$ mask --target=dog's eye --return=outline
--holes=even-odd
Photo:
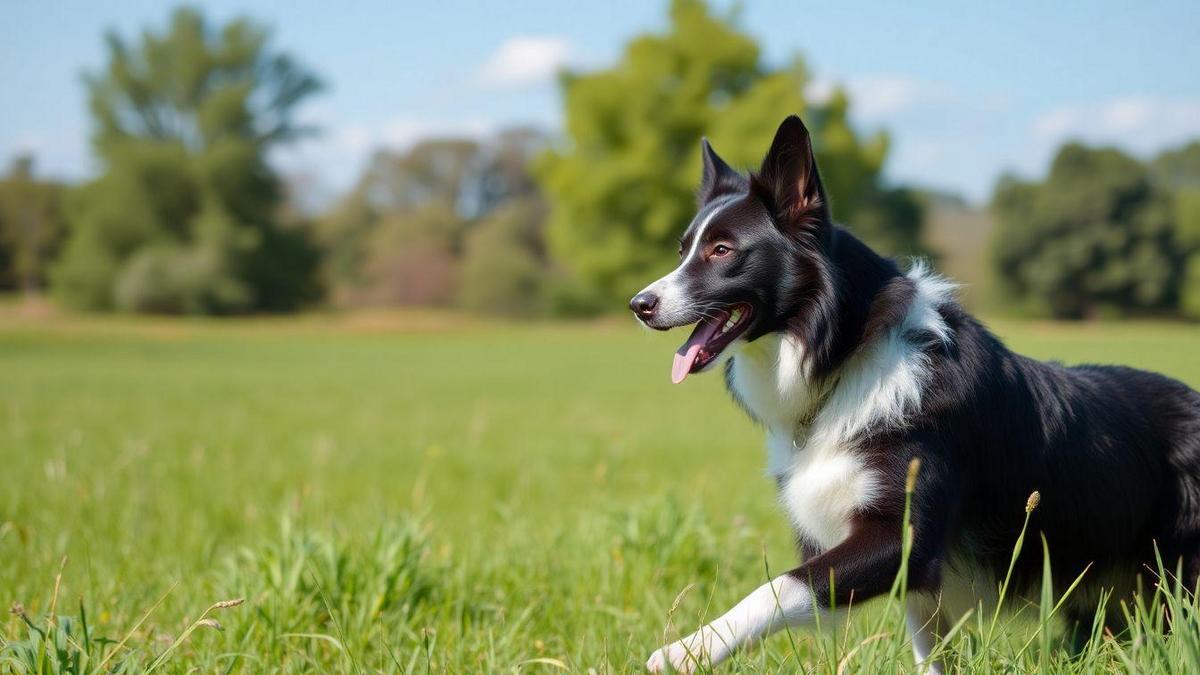
[[[715,257],[723,257],[731,253],[732,249],[727,246],[723,244],[718,244],[713,247],[711,255]]]

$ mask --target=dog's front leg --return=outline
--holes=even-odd
[[[786,626],[794,626],[810,622],[816,613],[833,605],[844,606],[851,600],[861,602],[887,591],[899,569],[901,553],[899,523],[886,519],[864,519],[855,524],[850,536],[840,544],[808,561],[803,565],[761,586],[719,618],[683,639],[660,648],[651,656],[646,665],[651,672],[663,672],[668,663],[677,671],[691,673],[701,665],[715,665],[726,659],[738,648],[758,641]],[[831,577],[836,581],[832,590],[829,583]]]
[[[686,637],[657,650],[647,662],[647,668],[654,673],[664,672],[667,662],[678,672],[691,673],[700,663],[714,665],[724,660],[740,646],[757,641],[783,627],[806,622],[814,610],[814,598],[807,584],[788,573],[762,585],[719,618]]]
[[[930,658],[944,629],[939,599],[935,596],[912,593],[907,597],[906,621],[911,640],[917,671],[920,675],[943,675],[943,666],[939,660]]]

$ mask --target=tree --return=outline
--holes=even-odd
[[[377,151],[354,189],[319,224],[320,239],[326,251],[326,274],[337,301],[344,304],[444,304],[455,296],[454,260],[460,247],[464,220],[457,211],[465,179],[480,151],[478,143],[464,139],[434,139],[425,141],[402,153]]]
[[[1200,189],[1200,139],[1175,150],[1168,150],[1164,152],[1150,162],[1151,175],[1157,183],[1172,190],[1185,189]]]
[[[1180,309],[1185,316],[1200,320],[1200,141],[1194,141],[1181,148],[1164,152],[1150,163],[1151,175],[1159,185],[1173,193],[1175,206],[1175,221],[1176,243],[1185,259],[1182,286],[1180,290]]]
[[[165,34],[144,33],[139,44],[130,44],[114,33],[107,36],[109,64],[103,73],[86,78],[94,125],[93,144],[104,168],[100,177],[73,192],[68,201],[69,241],[54,274],[55,288],[68,303],[87,308],[184,313],[221,313],[257,310],[289,310],[316,298],[319,290],[315,282],[316,253],[303,226],[282,220],[282,184],[265,159],[271,149],[312,131],[294,124],[294,108],[320,88],[318,80],[285,53],[271,50],[267,31],[242,18],[217,29],[193,9],[176,10]]]
[[[1000,278],[1007,291],[1032,310],[1061,318],[1082,318],[1102,313],[1123,313],[1133,311],[1175,311],[1183,274],[1184,256],[1177,239],[1171,195],[1153,180],[1146,166],[1114,149],[1095,149],[1072,143],[1060,149],[1044,182],[1035,183],[1006,178],[997,186],[992,205],[999,223],[993,252]]]
[[[43,290],[47,279],[47,269],[61,242],[63,231],[61,207],[62,187],[56,183],[34,178],[33,157],[18,157],[6,178],[0,180],[0,286],[21,288],[27,295]]]
[[[552,270],[545,243],[546,204],[530,171],[531,160],[545,148],[545,137],[540,133],[527,129],[513,129],[501,133],[484,151],[472,174],[473,182],[464,194],[463,205],[477,220],[466,235],[462,252],[458,305],[475,312],[510,315],[530,315],[549,310],[547,292]]]
[[[464,305],[483,311],[523,315],[542,309],[541,287],[548,264],[542,239],[544,208],[529,169],[531,159],[544,148],[544,135],[529,129],[509,129],[482,141],[462,139],[431,139],[403,152],[377,152],[355,189],[320,223],[321,238],[327,250],[327,274],[339,304]]]
[[[462,264],[459,303],[463,307],[476,312],[515,315],[527,315],[545,310],[545,292],[548,267],[544,252],[542,225],[544,221],[544,206],[539,199],[512,200],[492,213],[474,228],[467,236]]]
[[[552,250],[608,307],[624,300],[673,257],[677,237],[694,212],[694,190],[700,175],[700,137],[706,135],[733,166],[757,166],[781,119],[794,112],[802,115],[814,134],[823,177],[831,195],[836,216],[885,251],[894,254],[919,253],[920,206],[910,193],[883,188],[880,173],[889,145],[882,132],[863,139],[848,122],[849,101],[844,91],[836,90],[826,103],[815,104],[804,97],[808,76],[800,60],[781,70],[764,65],[757,44],[726,20],[712,16],[701,0],[675,0],[671,6],[669,31],[634,38],[615,67],[586,74],[565,74],[561,84],[565,102],[566,143],[542,157],[537,172],[552,207],[549,235]],[[893,229],[890,218],[896,214],[905,222]]]

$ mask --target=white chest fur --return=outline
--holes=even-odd
[[[856,449],[855,440],[865,430],[901,423],[907,415],[918,409],[929,363],[921,348],[904,338],[906,331],[919,326],[947,341],[951,334],[935,308],[952,287],[918,267],[908,276],[916,283],[917,293],[906,317],[892,331],[864,349],[842,366],[831,391],[825,392],[815,416],[812,410],[823,393],[815,391],[804,369],[804,346],[787,334],[767,335],[751,344],[739,343],[732,351],[731,386],[752,416],[767,428],[768,472],[779,482],[781,502],[794,528],[809,542],[825,550],[847,538],[854,514],[868,507],[879,494],[880,482]]]
[[[768,472],[777,479],[789,471],[798,447],[798,435],[804,432],[799,427],[800,418],[813,404],[808,378],[803,375],[803,346],[791,336],[777,333],[765,336],[752,343],[736,343],[732,349],[733,355],[731,386],[751,415],[765,427],[768,435]]]
[[[849,451],[834,451],[819,457],[814,453],[801,453],[791,471],[782,479],[780,498],[794,528],[808,542],[823,550],[833,547],[849,536],[852,515],[869,505],[879,486],[875,474],[864,467],[861,459]]]
[[[812,426],[801,424],[801,417],[809,413],[817,395],[810,387],[802,369],[802,347],[789,336],[772,335],[743,346],[735,353],[732,368],[732,386],[749,411],[767,430],[768,472],[778,481],[782,505],[793,527],[807,541],[823,550],[835,546],[848,536],[852,516],[875,496],[877,481],[844,439],[831,439]]]

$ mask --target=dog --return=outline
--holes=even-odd
[[[917,263],[906,273],[834,222],[806,127],[798,116],[783,120],[758,171],[744,176],[723,161],[706,140],[702,141],[703,172],[696,215],[681,238],[679,266],[635,296],[629,306],[641,323],[658,330],[697,325],[674,357],[671,374],[676,384],[693,374],[722,368],[731,397],[766,431],[768,468],[797,539],[803,564],[763,584],[712,623],[654,652],[646,664],[651,672],[714,665],[781,628],[810,624],[818,614],[889,593],[901,567],[907,481],[912,459],[920,460],[909,508],[913,537],[908,559],[906,612],[915,658],[924,671],[941,671],[928,656],[948,618],[996,595],[1024,523],[1047,538],[1054,579],[1083,579],[1064,609],[1068,622],[1090,621],[1102,593],[1133,594],[1140,574],[1160,556],[1169,570],[1180,564],[1190,587],[1200,573],[1200,394],[1174,379],[1132,368],[1090,365],[1070,367],[1016,355],[955,301],[954,286]],[[1040,547],[1027,547],[1012,569],[1012,591],[1035,600],[1043,568]],[[1035,490],[1041,503],[1030,515],[1022,506]]]

